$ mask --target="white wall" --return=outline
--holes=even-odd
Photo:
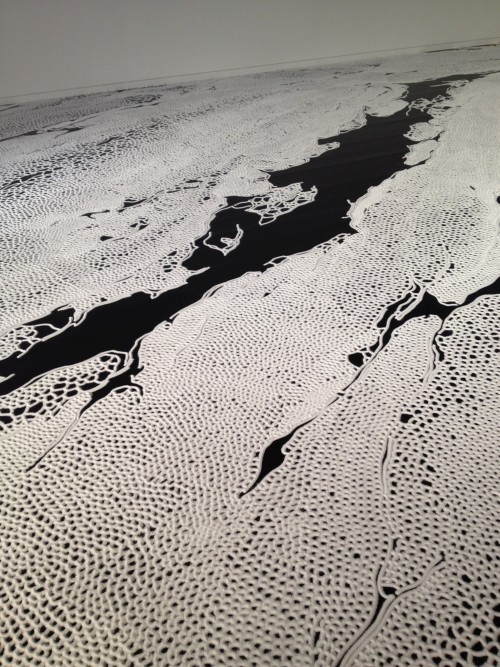
[[[0,0],[0,97],[14,96],[181,75],[189,76],[198,73],[404,48],[497,37],[500,33],[500,0]]]

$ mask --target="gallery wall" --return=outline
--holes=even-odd
[[[0,98],[50,92],[92,88],[103,85],[177,76],[188,78],[203,73],[254,67],[265,68],[278,64],[322,59],[494,38],[500,34],[500,0],[324,0],[0,0]]]

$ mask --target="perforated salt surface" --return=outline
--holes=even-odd
[[[20,666],[371,667],[498,665],[500,606],[498,595],[498,302],[500,194],[500,48],[491,46],[368,62],[91,95],[0,108],[1,187],[0,398],[1,475],[0,664]]]

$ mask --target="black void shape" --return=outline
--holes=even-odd
[[[405,303],[410,295],[417,295],[418,288],[414,288],[411,292],[404,294],[402,298],[388,307],[378,324],[379,328],[387,328],[379,339],[368,349],[350,354],[348,358],[353,365],[360,367],[377,352],[386,347],[393,335],[394,331],[410,320],[418,317],[436,315],[444,322],[456,309],[468,305],[481,296],[498,294],[500,290],[500,277],[489,284],[480,288],[467,296],[463,303],[457,304],[443,304],[434,296],[428,292],[424,292],[423,296],[419,302],[409,310],[399,319],[393,317],[399,307]],[[448,336],[451,332],[441,332],[441,335]],[[438,349],[438,356],[442,361],[442,353]]]
[[[94,219],[94,216],[100,214],[105,213],[109,213],[110,211],[109,209],[105,209],[101,211],[97,211],[85,213],[80,217],[87,217],[90,219]]]
[[[283,437],[275,440],[263,451],[260,470],[256,479],[252,485],[244,492],[240,494],[240,498],[253,490],[266,476],[274,470],[282,465],[285,459],[285,454],[283,450],[284,445],[289,442],[295,433],[309,423],[311,420],[302,423],[286,435]]]
[[[281,216],[271,224],[259,226],[259,216],[248,212],[235,210],[228,207],[249,200],[238,197],[229,197],[225,208],[216,215],[207,233],[196,241],[193,254],[182,265],[189,270],[206,269],[190,276],[183,285],[152,298],[149,293],[138,292],[117,301],[102,304],[89,311],[83,320],[66,328],[58,335],[41,341],[26,352],[21,362],[15,354],[0,362],[0,374],[7,378],[0,385],[0,395],[5,395],[54,369],[78,363],[108,351],[129,352],[140,338],[164,321],[171,321],[179,311],[196,302],[216,286],[239,277],[250,271],[265,271],[274,258],[306,251],[343,233],[356,234],[345,217],[350,206],[371,187],[379,184],[400,170],[410,168],[403,163],[410,141],[404,136],[415,122],[427,121],[432,117],[426,110],[409,106],[387,117],[366,115],[366,125],[322,140],[318,143],[340,142],[340,146],[326,151],[302,164],[269,174],[269,181],[278,188],[301,182],[304,190],[317,187],[316,199]],[[420,98],[433,99],[447,95],[450,83],[459,80],[473,80],[485,74],[457,75],[407,85],[405,100],[410,103]],[[234,236],[238,227],[243,232],[239,245],[226,255],[206,245],[205,240]],[[138,205],[142,200],[127,200],[123,208]],[[23,177],[29,179],[40,174]]]
[[[3,142],[12,140],[18,138],[30,136],[35,136],[41,132],[41,130],[32,130],[16,135],[8,136],[1,139],[0,138],[0,142]]]
[[[394,604],[401,595],[417,590],[423,583],[423,581],[398,592],[396,588],[392,586],[387,586],[379,587],[378,582],[383,567],[379,567],[376,577],[377,584],[376,588],[377,592],[377,601],[375,607],[367,624],[364,629],[347,648],[342,654],[338,661],[335,663],[335,667],[341,667],[344,660],[351,649],[356,645],[360,646],[363,638],[368,636],[378,620],[384,607],[387,602],[387,610],[394,605]],[[439,560],[431,567],[431,574],[435,570],[446,561],[445,554],[441,552]]]
[[[17,135],[8,136],[1,139],[0,138],[0,142],[8,141],[23,137],[35,136],[43,134],[46,132],[51,133],[57,132],[61,132],[60,136],[71,133],[79,131],[86,128],[83,126],[67,126],[69,127],[53,128],[47,129],[43,128],[43,129],[32,130],[21,133]]]

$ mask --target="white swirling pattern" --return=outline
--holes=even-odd
[[[404,108],[406,84],[459,74],[445,98],[416,102],[432,119],[410,127],[406,166],[352,203],[348,214],[354,231],[221,284],[174,317],[144,334],[134,350],[139,362],[131,381],[94,402],[90,398],[124,367],[133,368],[134,354],[112,349],[68,367],[56,367],[1,397],[1,515],[0,628],[5,665],[193,666],[442,666],[498,664],[495,628],[500,622],[494,563],[493,501],[499,470],[496,446],[498,439],[498,295],[477,292],[494,282],[500,272],[499,88],[498,46],[362,63],[76,97],[0,109],[3,160],[0,168],[1,358],[20,354],[86,318],[92,309],[142,291],[156,297],[185,283],[191,272],[182,265],[230,197],[249,198],[233,208],[255,212],[264,226],[299,208],[305,215],[317,192],[298,183],[279,189],[269,182],[268,173],[299,164],[339,145],[317,141],[365,125],[367,114],[387,118]],[[267,445],[299,428],[283,445],[281,463],[256,485]],[[436,313],[403,319],[427,297],[450,309],[446,321]],[[383,345],[380,319],[399,301],[393,320],[402,322]],[[73,308],[72,320],[61,326],[34,322],[61,308]],[[228,257],[241,240],[241,228],[235,238],[223,237],[220,256]],[[358,352],[364,361],[356,366],[348,359]]]

